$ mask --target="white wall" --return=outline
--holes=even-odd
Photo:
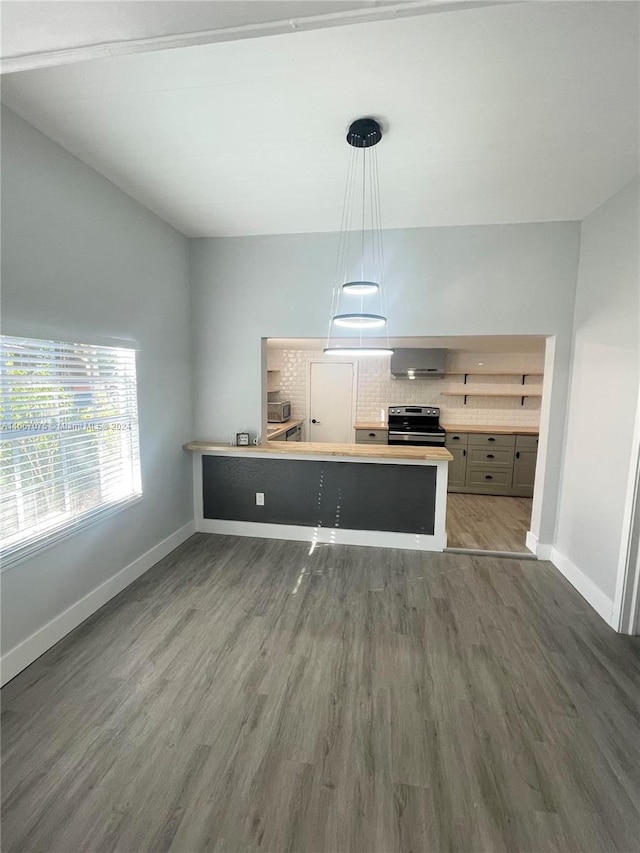
[[[2,649],[6,653],[192,519],[191,460],[180,445],[192,437],[189,349],[190,323],[187,239],[10,111],[2,110],[2,239],[3,331],[28,327],[36,334],[90,342],[101,337],[133,340],[139,348],[138,366],[141,466],[144,496],[141,502],[26,561],[17,564],[2,574]]]
[[[558,564],[593,603],[601,602],[600,611],[606,610],[614,597],[620,552],[625,505],[628,499],[628,484],[639,384],[640,271],[638,237],[640,232],[639,210],[640,206],[639,183],[637,179],[607,201],[582,222],[581,246],[576,304],[572,371],[556,543]]]
[[[408,229],[385,231],[391,336],[427,336],[516,334],[557,336],[554,375],[549,375],[551,402],[546,465],[542,472],[545,494],[544,507],[533,505],[534,531],[541,541],[551,543],[555,527],[556,499],[562,447],[579,242],[579,224],[568,222],[518,225]],[[295,235],[204,239],[192,240],[191,263],[194,326],[195,396],[195,438],[204,439],[228,436],[242,428],[261,433],[261,401],[262,337],[324,337],[328,327],[337,234]]]

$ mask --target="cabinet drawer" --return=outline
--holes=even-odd
[[[515,445],[517,450],[537,450],[538,446],[538,435],[516,435],[516,443]]]
[[[515,435],[503,434],[470,433],[468,440],[469,445],[484,447],[509,447],[513,448],[515,445]]]
[[[355,429],[355,439],[356,443],[367,443],[388,444],[388,432],[385,430],[377,430]]]
[[[468,464],[473,465],[482,465],[483,467],[502,466],[512,466],[514,457],[514,453],[512,448],[487,447],[479,447],[471,446],[468,451],[469,455]]]
[[[467,468],[466,485],[480,488],[485,487],[488,489],[497,489],[509,491],[511,486],[512,472],[512,468],[498,468],[490,470],[483,466],[468,464]]]
[[[454,447],[458,446],[465,447],[467,446],[468,437],[467,433],[462,433],[446,432],[445,437],[445,445],[448,447]]]

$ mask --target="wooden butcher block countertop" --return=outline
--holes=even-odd
[[[472,433],[495,434],[539,435],[539,427],[514,426],[466,425],[454,425],[441,423],[441,426],[448,432]]]
[[[271,440],[285,433],[290,429],[304,423],[304,419],[291,419],[280,424],[269,424],[267,428],[267,440]]]
[[[202,453],[224,454],[228,453],[253,455],[258,454],[308,456],[323,456],[369,458],[373,460],[391,459],[425,461],[452,461],[453,457],[444,447],[391,446],[384,444],[342,444],[311,442],[296,442],[276,443],[268,442],[259,446],[241,447],[203,441],[193,441],[183,446],[185,450]]]

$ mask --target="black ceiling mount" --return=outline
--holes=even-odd
[[[380,124],[375,119],[369,118],[361,118],[351,123],[346,139],[351,146],[358,148],[367,148],[375,145],[382,139],[382,129]]]

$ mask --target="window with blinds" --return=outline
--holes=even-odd
[[[141,495],[137,403],[135,350],[131,349],[3,336],[1,340],[0,461],[0,551],[4,564],[31,552]]]

